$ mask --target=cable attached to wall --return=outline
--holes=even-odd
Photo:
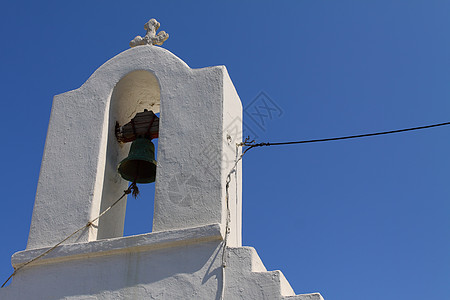
[[[240,156],[239,153],[239,148],[245,143],[249,142],[248,137],[244,142],[236,145],[236,153],[234,165],[230,171],[227,175],[226,180],[225,192],[227,215],[226,220],[225,233],[222,250],[222,283],[221,300],[224,300],[225,292],[225,286],[226,276],[225,272],[226,264],[226,251],[228,239],[231,230],[230,226],[231,218],[231,214],[229,200],[229,186],[231,181],[231,177],[234,172],[235,178],[237,184],[237,168],[236,170],[237,165],[246,153],[246,152],[252,148],[252,146],[244,150]],[[236,198],[237,196],[237,190],[236,192]]]
[[[226,204],[227,212],[225,234],[222,251],[222,288],[221,299],[224,300],[225,290],[225,282],[226,254],[227,243],[229,234],[231,230],[229,224],[231,220],[231,215],[229,201],[229,187],[231,180],[231,176],[234,172],[237,177],[237,171],[236,167],[239,162],[248,151],[256,147],[269,146],[284,145],[301,144],[332,141],[351,139],[383,135],[405,132],[418,130],[450,125],[450,122],[445,122],[436,124],[414,127],[402,129],[379,132],[354,135],[320,139],[279,142],[272,143],[268,142],[262,143],[255,143],[255,140],[250,141],[248,137],[244,142],[236,145],[236,158],[233,166],[226,178]],[[239,147],[243,147],[248,146],[239,157],[238,155]]]
[[[228,237],[231,230],[229,224],[231,220],[231,215],[229,201],[229,187],[231,180],[231,176],[234,172],[237,177],[237,172],[236,168],[238,163],[249,150],[258,147],[267,146],[286,145],[311,143],[333,141],[360,138],[398,133],[433,128],[443,126],[450,125],[450,122],[445,122],[436,124],[422,126],[395,130],[347,136],[320,139],[280,142],[270,143],[272,142],[259,143],[255,143],[255,140],[251,141],[247,138],[244,142],[236,145],[236,158],[233,166],[226,178],[226,204],[227,212],[225,234],[222,252],[222,272],[223,278],[222,283],[222,292],[221,299],[224,299],[225,289],[225,279],[226,257],[225,253],[227,247]],[[12,277],[20,270],[26,266],[40,259],[54,250],[60,245],[81,231],[94,225],[93,223],[96,221],[111,209],[127,195],[131,193],[136,197],[139,191],[135,182],[133,182],[118,199],[95,218],[84,225],[53,246],[36,257],[16,268],[14,271],[2,285],[2,289]],[[247,145],[247,147],[239,157],[239,147],[243,147]]]
[[[253,141],[249,142],[245,141],[238,146],[246,146],[250,147],[246,151],[251,149],[255,147],[270,146],[284,145],[299,144],[322,142],[342,140],[359,138],[391,134],[417,130],[426,129],[443,126],[450,125],[450,122],[441,123],[416,127],[395,130],[380,132],[370,133],[355,135],[336,137],[320,139],[306,140],[295,141],[281,142],[274,142],[256,143]]]
[[[91,226],[95,226],[93,223],[97,221],[101,217],[114,207],[117,204],[127,195],[131,193],[136,198],[139,192],[137,187],[136,182],[130,184],[127,190],[125,190],[121,197],[120,197],[113,203],[95,218],[87,223],[59,242],[52,247],[48,249],[41,254],[27,262],[16,268],[14,271],[2,285],[1,288],[3,288],[7,283],[19,270],[32,263],[40,259],[54,250],[60,245],[81,231]]]

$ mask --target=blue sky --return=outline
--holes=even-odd
[[[135,36],[144,34],[143,25],[149,18],[155,17],[171,38],[163,45],[193,68],[220,65],[226,66],[247,112],[244,119],[247,134],[262,142],[321,138],[395,129],[450,121],[450,3],[446,1],[301,1],[270,2],[230,1],[178,2],[120,1],[4,1],[0,14],[0,31],[2,38],[0,50],[0,81],[3,123],[1,189],[3,194],[0,213],[0,279],[6,279],[12,271],[10,260],[12,253],[25,249],[53,95],[79,88],[103,62],[129,48],[127,43]],[[253,149],[244,158],[243,193],[243,244],[255,247],[268,269],[281,269],[297,293],[321,292],[325,299],[446,299],[449,293],[450,267],[450,126],[415,132],[353,140],[293,146],[278,146]],[[126,234],[150,231],[153,201],[142,198],[128,203]],[[279,110],[277,114],[264,118],[264,123],[252,114],[262,90]],[[152,192],[151,187],[142,191],[148,194]]]

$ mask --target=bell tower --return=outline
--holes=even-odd
[[[129,43],[132,47],[106,62],[78,89],[55,96],[53,104],[36,196],[27,248],[13,255],[12,264],[18,270],[9,286],[0,290],[0,299],[284,299],[322,299],[320,294],[296,295],[280,271],[266,271],[255,250],[241,245],[241,162],[237,161],[242,152],[238,145],[242,140],[242,107],[241,102],[225,67],[221,66],[193,69],[169,51],[159,47],[169,36],[163,31],[157,33],[159,23],[152,18],[145,26],[147,32],[144,37],[137,36]],[[135,174],[124,165],[138,156],[130,147],[131,143],[119,140],[126,125],[149,111],[159,116],[157,125],[148,128],[158,140],[156,170],[154,174],[155,195],[140,195],[141,201],[154,200],[153,232],[123,238],[126,197],[109,209],[127,188]],[[135,138],[132,147],[140,148]],[[106,210],[99,220],[91,222]],[[87,224],[83,230],[75,232]]]

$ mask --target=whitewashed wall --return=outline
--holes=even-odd
[[[114,134],[115,121],[123,124],[145,108],[160,112],[160,124],[153,232],[122,238],[126,201],[122,202],[101,219],[97,226],[80,233],[42,258],[18,271],[10,285],[0,290],[0,299],[90,299],[262,299],[321,300],[320,294],[296,295],[280,271],[267,271],[253,248],[241,247],[241,163],[237,164],[234,172],[230,173],[241,152],[235,145],[242,141],[242,105],[224,66],[193,70],[167,50],[153,46],[140,46],[123,52],[100,67],[81,88],[55,97],[52,110],[33,214],[27,249],[12,256],[12,265],[17,268],[39,255],[95,217],[121,195],[127,184],[117,173],[117,163],[127,155],[129,146],[117,144]],[[227,206],[230,212],[228,247],[223,251],[227,221]],[[226,199],[227,174],[230,178],[228,206]]]

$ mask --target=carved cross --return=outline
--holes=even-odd
[[[133,47],[141,45],[161,45],[169,38],[169,34],[164,31],[160,31],[157,35],[156,32],[160,26],[160,23],[156,21],[158,20],[151,18],[144,26],[144,27],[147,32],[145,36],[144,37],[138,36],[137,36],[129,43],[130,47]]]

